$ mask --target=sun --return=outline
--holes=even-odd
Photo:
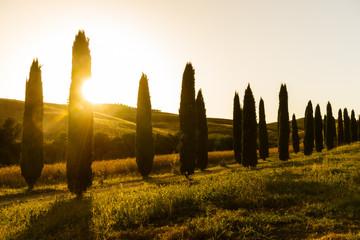
[[[99,97],[97,97],[97,90],[96,92],[97,86],[96,88],[95,81],[92,79],[90,78],[85,81],[84,82],[82,88],[82,94],[84,98],[88,101],[92,103],[99,103]]]

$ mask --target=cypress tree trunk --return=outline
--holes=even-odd
[[[152,169],[154,156],[154,140],[152,130],[152,124],[151,120],[152,118],[151,107],[151,103],[149,91],[148,80],[147,76],[143,73],[139,82],[138,97],[137,101],[136,122],[136,161],[138,168],[139,173],[144,177],[147,177],[150,173]]]
[[[237,92],[235,92],[233,107],[233,143],[235,160],[240,164],[242,163],[241,159],[242,143],[242,111],[240,105],[239,96]]]
[[[299,147],[299,140],[300,142],[298,132],[297,123],[296,119],[295,114],[293,114],[292,119],[292,143],[293,149],[295,154],[298,153],[300,148]]]
[[[289,159],[289,140],[290,130],[289,123],[288,104],[288,100],[287,89],[285,84],[282,84],[280,89],[279,98],[278,122],[278,143],[279,159],[283,161],[285,161]]]
[[[354,110],[352,110],[351,115],[351,142],[355,142],[358,141],[358,135],[357,122],[355,117],[355,113]]]
[[[181,164],[180,169],[181,173],[185,175],[186,177],[194,173],[196,154],[195,144],[196,142],[195,137],[196,137],[195,114],[195,76],[194,78],[195,71],[192,66],[191,63],[187,63],[183,75],[181,95],[181,99],[179,112],[180,124],[180,142],[179,146],[180,164]]]
[[[340,146],[344,144],[344,133],[343,124],[342,113],[341,109],[339,109],[338,114],[338,145]]]
[[[242,142],[242,162],[243,166],[247,167],[249,166],[254,167],[258,164],[257,155],[257,129],[256,116],[255,103],[253,95],[251,89],[249,84],[245,91],[243,107],[243,111]]]
[[[208,132],[205,105],[201,89],[198,92],[195,104],[196,108],[196,148],[196,152],[197,166],[202,170],[206,169],[206,168],[208,164]]]
[[[322,125],[322,118],[319,104],[317,104],[315,111],[314,131],[315,133],[315,144],[316,150],[317,152],[321,152],[324,146],[323,145]]]
[[[69,119],[68,128],[67,169],[67,173],[68,187],[70,191],[80,197],[92,183],[92,171],[91,166],[93,158],[92,145],[93,147],[93,111],[92,104],[85,100],[81,93],[83,84],[87,79],[91,77],[91,59],[89,47],[89,40],[85,35],[84,31],[79,31],[74,42],[72,52],[72,79],[70,89],[68,111]]]
[[[264,160],[269,156],[268,141],[268,136],[266,123],[264,106],[264,102],[262,98],[260,98],[259,107],[259,152],[260,158]]]
[[[329,150],[333,149],[335,147],[334,142],[334,133],[335,131],[334,126],[334,122],[333,118],[331,105],[330,102],[328,102],[327,107],[327,124],[326,122],[327,131],[326,129],[327,135],[326,134],[327,149]]]
[[[304,144],[304,155],[311,155],[313,151],[314,145],[314,129],[313,122],[314,124],[313,113],[312,105],[311,101],[309,101],[305,112],[304,127],[305,133],[303,142]]]
[[[29,78],[26,82],[25,102],[23,120],[23,129],[21,147],[21,157],[20,159],[21,173],[28,185],[28,189],[31,190],[41,174],[43,168],[44,156],[43,131],[43,95],[41,75],[41,68],[37,59],[33,61],[30,69]]]
[[[347,109],[345,107],[344,112],[344,140],[345,144],[349,144],[351,141],[350,119],[348,113]]]

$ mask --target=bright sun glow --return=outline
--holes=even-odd
[[[92,79],[88,79],[83,83],[82,92],[83,95],[86,100],[92,103],[98,103],[99,98],[98,100],[96,97],[96,87],[93,80]]]

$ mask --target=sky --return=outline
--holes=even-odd
[[[136,107],[138,85],[142,72],[148,75],[152,107],[165,112],[178,113],[182,76],[186,63],[191,62],[195,70],[196,91],[202,89],[208,117],[232,119],[234,92],[238,91],[242,105],[245,88],[250,84],[257,107],[261,96],[264,100],[267,123],[277,120],[278,98],[281,83],[287,83],[290,119],[294,112],[297,118],[303,117],[307,103],[310,99],[315,107],[318,103],[325,115],[327,101],[331,102],[335,117],[339,108],[355,109],[356,114],[360,114],[360,1],[335,0],[248,0],[101,0],[63,0],[59,1],[37,0],[0,0],[0,98],[6,98],[24,100],[26,83],[33,58],[37,58],[42,66],[43,94],[45,102],[66,103],[69,95],[71,72],[72,45],[78,30],[83,30],[89,39],[92,59],[92,79],[88,81],[86,94],[93,102],[120,103]]]

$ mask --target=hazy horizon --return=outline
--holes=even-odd
[[[303,118],[307,101],[312,100],[314,108],[318,102],[324,115],[327,101],[331,102],[335,117],[339,108],[353,109],[359,115],[360,107],[357,103],[357,91],[360,87],[360,47],[360,32],[356,30],[360,20],[360,2],[354,1],[217,1],[167,1],[163,0],[147,1],[68,1],[6,1],[0,1],[0,29],[2,36],[0,47],[0,98],[24,100],[26,79],[33,59],[38,58],[42,68],[44,101],[52,103],[66,103],[69,93],[71,70],[71,48],[78,30],[83,29],[90,40],[90,48],[92,59],[93,84],[97,94],[93,96],[94,102],[119,103],[135,107],[139,82],[142,72],[148,75],[152,107],[165,112],[178,113],[182,75],[187,62],[192,62],[195,69],[196,89],[202,88],[208,117],[232,119],[234,92],[238,90],[242,106],[245,87],[250,83],[257,106],[261,96],[265,101],[266,122],[276,122],[280,84],[286,82],[289,96],[289,116],[295,113],[297,118]]]

